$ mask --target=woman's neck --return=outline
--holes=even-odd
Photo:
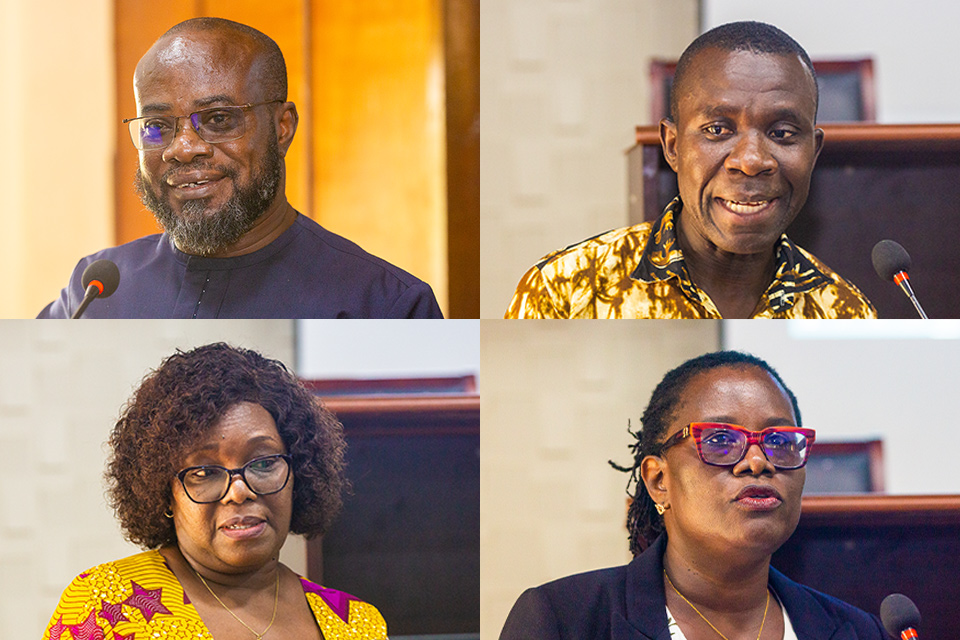
[[[277,572],[283,567],[276,558],[259,567],[248,571],[236,572],[224,572],[208,566],[185,553],[176,544],[160,549],[160,553],[168,562],[181,582],[185,580],[194,581],[199,575],[210,586],[224,590],[235,591],[243,590],[247,591],[274,590],[277,578]]]
[[[770,555],[752,558],[733,553],[726,553],[721,556],[716,556],[706,553],[701,549],[685,549],[682,544],[670,541],[667,545],[663,560],[665,570],[672,584],[680,594],[699,608],[732,613],[751,610],[765,603],[767,595]]]

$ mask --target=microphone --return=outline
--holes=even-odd
[[[98,297],[106,298],[113,294],[119,285],[120,275],[117,265],[112,261],[105,259],[99,259],[87,266],[82,274],[81,283],[85,290],[84,298],[70,319],[78,319],[93,300]]]
[[[907,271],[911,266],[911,260],[909,255],[901,245],[892,240],[885,239],[877,243],[874,247],[871,255],[874,268],[881,279],[893,281],[910,299],[922,319],[929,319],[920,305],[910,285]]]
[[[895,593],[885,597],[881,604],[880,611],[880,616],[884,627],[891,636],[905,640],[918,640],[917,630],[921,620],[919,611],[914,603],[904,595]]]

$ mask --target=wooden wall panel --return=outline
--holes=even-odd
[[[448,316],[460,318],[478,318],[480,313],[478,269],[480,261],[478,236],[480,219],[479,208],[479,146],[480,142],[479,81],[479,0],[446,0],[444,15],[445,66],[446,70],[447,180],[449,299]]]
[[[914,601],[922,614],[921,638],[957,638],[960,626],[953,609],[960,594],[960,583],[955,578],[960,572],[960,496],[950,495],[895,496],[891,495],[851,496],[804,496],[799,525],[789,540],[774,554],[772,564],[791,578],[807,586],[829,594],[873,614],[878,614],[882,599],[892,593],[902,593]]]
[[[314,150],[316,219],[331,230],[361,243],[365,248],[430,282],[445,308],[446,276],[446,233],[444,145],[444,65],[438,0],[344,2],[340,0],[313,0]]]
[[[320,539],[308,541],[308,578],[350,592],[376,605],[387,621],[389,635],[470,634],[479,632],[479,583],[480,579],[479,496],[480,397],[475,394],[415,395],[371,395],[323,397],[324,404],[341,419],[348,444],[347,469],[354,488],[334,526]]]
[[[309,9],[309,3],[302,0],[273,0],[266,2],[259,0],[202,0],[199,15],[220,17],[236,21],[260,30],[276,41],[282,52],[287,66],[288,80],[288,100],[296,103],[301,119],[296,136],[286,158],[287,181],[286,192],[289,201],[300,213],[313,217],[309,185],[309,127],[305,126],[304,118],[309,112],[309,86],[307,80],[307,62],[305,42]]]
[[[117,95],[117,148],[115,168],[116,210],[116,243],[120,244],[156,232],[160,229],[152,214],[145,210],[133,186],[135,173],[138,165],[138,154],[129,137],[126,126],[121,124],[120,119],[137,116],[133,90],[133,76],[138,61],[158,37],[173,25],[196,15],[196,0],[172,0],[162,3],[151,2],[147,0],[116,0],[115,11]]]
[[[341,2],[331,0],[173,0],[160,5],[146,0],[116,0],[118,119],[136,115],[131,82],[136,63],[157,37],[178,22],[198,15],[214,15],[242,22],[264,31],[279,43],[288,65],[290,99],[297,104],[301,123],[287,159],[287,197],[300,212],[430,283],[447,314],[448,271],[456,272],[456,317],[478,317],[474,299],[479,297],[479,81],[478,0],[448,0],[447,46],[452,48],[445,61],[443,0]],[[123,129],[119,134],[116,161],[116,244],[158,231],[153,215],[145,211],[132,185],[138,156]],[[446,104],[457,111],[450,119],[456,129],[447,155]],[[454,211],[448,234],[447,186]],[[445,92],[445,82],[451,82],[452,97]],[[445,75],[446,63],[456,66]],[[448,156],[452,175],[446,176]],[[455,255],[448,267],[448,252]]]

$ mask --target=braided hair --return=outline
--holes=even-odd
[[[753,355],[736,351],[720,351],[702,355],[689,360],[667,373],[654,390],[641,418],[642,428],[634,432],[628,424],[628,432],[637,440],[629,448],[634,457],[632,466],[621,466],[610,460],[611,467],[630,474],[626,491],[632,498],[627,517],[627,528],[629,532],[630,551],[634,555],[641,553],[652,541],[664,531],[663,518],[656,510],[654,501],[649,494],[640,474],[642,460],[648,456],[659,456],[662,451],[662,445],[677,407],[689,382],[700,373],[723,367],[743,368],[748,367],[757,367],[769,374],[784,390],[791,403],[798,426],[802,426],[800,412],[795,395],[786,385],[778,373],[765,361]]]

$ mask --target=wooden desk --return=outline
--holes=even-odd
[[[881,600],[890,593],[903,593],[916,603],[922,615],[921,638],[960,638],[960,621],[953,608],[960,599],[960,496],[917,496],[853,495],[847,496],[813,496],[804,498],[800,524],[793,535],[774,556],[772,564],[792,579],[878,615]]]
[[[877,241],[888,238],[903,244],[913,259],[910,282],[930,318],[960,318],[960,124],[928,125],[826,124],[824,147],[814,172],[808,202],[788,231],[791,238],[861,289],[876,306],[881,318],[917,318],[910,301],[892,283],[881,281],[873,269],[870,254]],[[629,178],[629,215],[631,224],[656,218],[677,191],[675,176],[663,158],[656,126],[637,127],[636,145],[627,151]]]
[[[353,485],[353,494],[344,496],[344,511],[324,538],[308,541],[309,578],[352,594],[375,605],[388,622],[391,635],[458,634],[479,632],[479,444],[480,412],[479,397],[475,392],[437,395],[423,394],[329,397],[323,401],[342,423],[347,441],[347,474]]]

